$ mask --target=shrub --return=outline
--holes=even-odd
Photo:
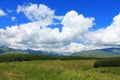
[[[18,61],[24,61],[37,60],[50,60],[57,59],[55,57],[51,56],[42,55],[32,54],[19,54],[15,53],[17,54],[1,54],[0,57],[0,62],[5,62]]]
[[[15,53],[13,54],[1,54],[0,57],[0,62],[5,62],[18,61],[24,61],[37,60],[94,60],[99,59],[101,58],[88,57],[74,56],[53,56],[47,55],[33,54],[25,54]]]
[[[116,67],[120,66],[120,57],[116,57],[112,58],[107,58],[102,60],[98,60],[94,63],[94,67],[97,67],[95,68],[100,67]]]

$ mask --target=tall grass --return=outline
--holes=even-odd
[[[4,62],[0,63],[0,80],[119,80],[120,78],[120,67],[110,67],[112,68],[107,67],[103,68],[94,68],[93,63],[94,65],[95,60],[69,60],[65,61],[57,60],[37,60],[33,61],[29,61],[15,62]]]

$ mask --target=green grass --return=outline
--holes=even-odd
[[[94,68],[93,63],[94,65],[95,60],[69,60],[65,61],[57,60],[37,60],[35,61],[30,61],[14,62],[4,62],[0,63],[0,80],[119,80],[120,78],[120,67],[106,67]]]

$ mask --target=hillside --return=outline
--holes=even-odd
[[[113,57],[120,56],[120,48],[105,48],[107,49],[103,49],[91,50],[85,51],[74,53],[73,52],[72,56],[81,56],[94,57]]]
[[[0,46],[0,54],[13,53],[23,53],[21,54],[26,53],[26,54],[28,53],[22,50],[16,49],[14,49],[2,46],[1,48]]]
[[[38,50],[34,50],[28,49],[24,50],[16,49],[5,47],[1,46],[3,47],[0,47],[0,54],[13,53],[11,54],[16,53],[29,54],[37,54],[48,55],[59,56],[63,56],[63,54],[58,54],[55,52],[49,52]]]

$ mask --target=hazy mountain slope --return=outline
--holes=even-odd
[[[120,56],[120,48],[105,48],[107,49],[102,49],[92,50],[84,51],[71,54],[74,56],[84,56],[97,57],[111,57]]]
[[[7,47],[0,47],[0,54],[11,53],[28,53],[22,50],[9,48]]]
[[[26,50],[14,49],[6,47],[0,47],[0,54],[11,53],[20,53],[24,54],[22,53],[27,54],[37,54],[48,55],[61,56],[64,54],[58,54],[55,52],[47,52],[39,50],[32,50],[28,49]]]

